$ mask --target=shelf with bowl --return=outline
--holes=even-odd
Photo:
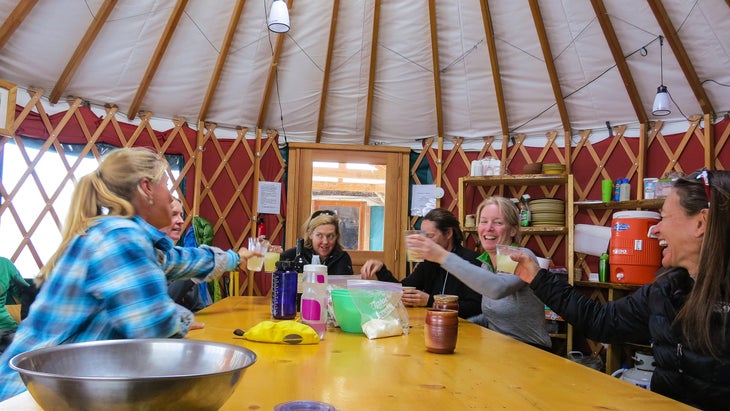
[[[523,186],[556,185],[566,184],[569,176],[566,174],[556,174],[552,175],[546,174],[518,174],[514,175],[482,176],[475,176],[463,177],[459,179],[461,187],[465,185],[474,186],[484,186],[500,185]]]
[[[520,227],[519,230],[522,235],[561,235],[568,234],[569,231],[567,227],[563,226],[530,226],[528,227]],[[466,233],[477,233],[477,227],[463,227],[462,231]]]

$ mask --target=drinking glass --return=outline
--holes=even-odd
[[[424,261],[423,256],[411,250],[408,246],[408,237],[411,235],[424,235],[424,232],[421,230],[405,230],[405,236],[406,250],[407,262],[420,262]]]
[[[518,247],[513,247],[508,245],[504,245],[498,244],[496,250],[497,252],[496,271],[501,273],[514,274],[515,270],[517,266],[518,262],[511,259],[511,255],[521,252]]]
[[[264,271],[271,273],[276,270],[276,263],[280,258],[280,253],[283,251],[281,246],[277,245],[270,245],[268,249],[264,255]]]
[[[247,259],[247,269],[254,272],[261,271],[263,267],[265,253],[268,251],[269,243],[267,240],[259,238],[248,238],[248,250],[256,253],[261,254],[252,256]]]

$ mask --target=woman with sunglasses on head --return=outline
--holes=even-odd
[[[466,319],[481,314],[481,295],[469,287],[437,263],[430,261],[423,261],[416,266],[412,273],[401,281],[403,286],[417,287],[415,290],[404,290],[402,297],[403,305],[415,307],[431,307],[434,302],[434,295],[442,294],[457,295],[459,304],[459,316]],[[477,266],[481,263],[477,258],[479,253],[461,246],[464,236],[457,218],[448,210],[441,208],[435,208],[424,216],[420,227],[427,237],[431,239],[444,249],[448,250],[469,263]],[[376,279],[382,281],[399,282],[381,260],[370,259],[366,261],[361,270],[362,279]]]
[[[175,247],[170,239],[159,229],[172,224],[171,194],[167,186],[167,161],[152,150],[124,148],[111,151],[104,157],[96,171],[82,177],[76,185],[59,247],[42,269],[35,281],[42,285],[27,317],[20,323],[13,341],[0,358],[0,401],[26,390],[19,374],[8,366],[9,360],[15,355],[35,349],[63,344],[115,339],[184,337],[193,323],[193,313],[174,303],[167,293],[167,281],[182,278],[193,278],[204,281],[246,264],[246,259],[252,255],[247,249],[225,251],[214,247],[194,248]]]
[[[304,237],[304,246],[302,253],[306,264],[312,263],[313,257],[317,254],[320,264],[328,266],[328,275],[353,275],[352,262],[350,256],[344,249],[341,243],[341,237],[339,220],[335,212],[330,210],[319,210],[314,212],[304,225],[305,236]],[[296,256],[296,248],[290,248],[281,253],[280,260],[293,260]]]
[[[519,261],[516,273],[534,290],[536,295],[586,337],[602,342],[617,343],[651,343],[656,366],[650,384],[651,390],[702,409],[727,409],[730,399],[730,221],[730,171],[702,171],[676,180],[660,211],[662,219],[653,230],[662,247],[662,268],[653,283],[644,285],[632,294],[616,301],[605,303],[589,299],[566,283],[550,275],[524,254],[514,258]]]

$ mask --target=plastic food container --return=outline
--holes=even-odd
[[[331,291],[331,295],[334,312],[337,322],[342,330],[349,333],[363,333],[361,325],[361,315],[350,294],[349,290],[345,289],[336,289]]]

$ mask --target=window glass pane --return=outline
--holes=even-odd
[[[98,161],[91,152],[79,160],[79,155],[85,146],[63,144],[64,158],[52,146],[41,155],[42,140],[22,138],[23,147],[18,146],[13,138],[3,145],[0,160],[0,183],[7,194],[13,195],[11,199],[2,198],[2,202],[12,201],[12,211],[9,206],[0,215],[0,230],[4,235],[2,256],[10,258],[21,244],[24,237],[28,238],[29,243],[22,246],[15,263],[22,275],[27,278],[33,278],[39,271],[38,265],[31,250],[44,262],[48,260],[60,243],[62,226],[67,216],[75,183],[82,176],[94,171],[98,165]],[[183,165],[183,159],[181,155],[168,156],[174,179],[178,178]],[[115,147],[105,144],[97,144],[97,149],[102,155]],[[38,160],[33,169],[37,178],[31,174],[23,177],[31,162]],[[71,173],[69,169],[78,162],[78,166]],[[172,188],[172,179],[168,179],[168,185]]]
[[[340,220],[340,230],[342,234],[342,244],[347,250],[377,251],[383,251],[383,229],[385,196],[386,190],[386,166],[377,164],[325,162],[314,161],[313,165],[312,186],[312,210],[327,209],[336,211]]]

